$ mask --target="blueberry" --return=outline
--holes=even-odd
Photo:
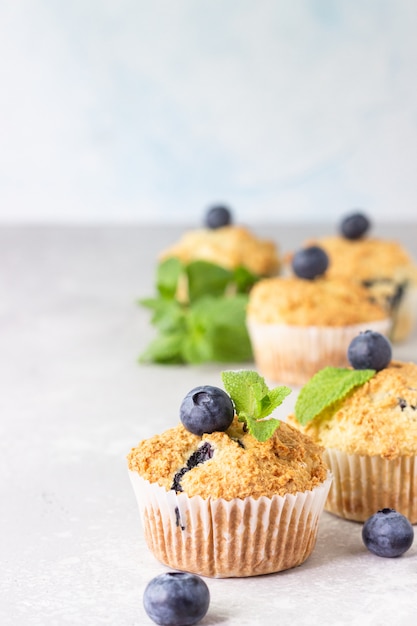
[[[299,250],[295,254],[292,260],[292,267],[294,272],[298,277],[311,280],[325,273],[329,264],[329,259],[327,254],[321,247],[313,245]]]
[[[378,556],[385,557],[396,557],[401,555],[409,549],[413,543],[414,535],[413,527],[408,519],[403,515],[390,508],[384,508],[367,519],[362,528],[362,538],[365,545],[369,550]]]
[[[232,220],[231,210],[227,207],[222,205],[217,205],[219,206],[214,206],[209,209],[208,210],[205,217],[205,224],[208,228],[212,229],[216,229],[230,224]]]
[[[400,397],[399,399],[398,397],[398,404],[400,407],[401,411],[403,411],[408,405],[407,401],[404,399]]]
[[[170,489],[173,490],[177,492],[182,492],[183,490],[181,484],[181,480],[184,475],[190,468],[186,467],[182,467],[179,471],[177,471],[173,478],[173,481]]]
[[[392,356],[392,349],[389,341],[383,334],[370,330],[362,332],[352,340],[348,347],[347,355],[351,366],[355,369],[372,369],[379,371],[385,368],[390,363]]]
[[[364,214],[359,212],[355,212],[346,216],[341,222],[340,227],[341,233],[345,238],[353,240],[358,239],[364,235],[368,230],[370,226],[370,221]]]
[[[186,464],[188,469],[191,469],[202,463],[206,462],[208,460],[213,457],[214,450],[210,443],[206,441],[199,446],[196,451],[192,453],[188,460]]]
[[[220,388],[209,386],[201,386],[193,389],[185,396],[180,407],[180,419],[186,429],[194,434],[199,435],[216,431],[225,431],[231,425],[234,415],[234,409],[232,401],[228,394]]]
[[[146,613],[155,623],[161,626],[191,626],[201,620],[207,612],[210,601],[210,594],[206,583],[198,576],[190,573],[180,572],[169,572],[157,576],[150,581],[144,591],[143,602]]]
[[[181,484],[181,480],[184,474],[201,463],[203,463],[213,457],[214,451],[213,447],[211,446],[209,442],[203,442],[191,455],[186,462],[186,466],[181,468],[174,476],[171,488],[177,492],[183,491]]]

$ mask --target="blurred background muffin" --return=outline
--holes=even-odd
[[[330,276],[330,264],[326,252],[318,246],[311,246],[299,250],[292,259],[292,267],[294,274],[263,279],[256,284],[250,292],[247,313],[247,325],[253,348],[255,362],[259,370],[267,379],[288,384],[302,385],[316,372],[326,365],[343,366],[348,364],[346,353],[350,341],[361,330],[371,328],[387,334],[390,327],[390,321],[384,308],[370,297],[368,290],[359,283],[345,276]]]
[[[242,225],[234,224],[231,210],[224,206],[214,206],[209,209],[205,215],[204,226],[197,229],[186,231],[180,239],[161,253],[160,260],[171,258],[179,259],[185,266],[194,261],[206,261],[231,271],[237,271],[243,268],[253,276],[253,283],[260,277],[273,275],[278,273],[280,266],[279,254],[277,245],[274,241],[261,238],[248,228]]]
[[[417,264],[406,249],[397,241],[369,236],[371,225],[369,218],[362,212],[354,212],[343,217],[339,224],[339,234],[321,237],[309,242],[319,245],[327,252],[330,260],[328,277],[346,277],[357,281],[367,288],[373,299],[384,307],[391,319],[390,339],[394,342],[403,341],[409,336],[415,324],[417,305]]]
[[[221,204],[210,208],[205,214],[203,227],[186,231],[178,242],[161,252],[156,271],[156,293],[154,297],[141,299],[140,303],[153,311],[152,322],[158,333],[141,356],[143,362],[171,363],[238,362],[253,360],[252,349],[246,325],[246,310],[248,294],[253,285],[263,277],[277,274],[281,266],[277,246],[273,241],[260,238],[246,227],[234,224],[231,210]]]

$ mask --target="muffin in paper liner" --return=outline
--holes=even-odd
[[[391,318],[392,324],[389,337],[392,342],[401,342],[408,338],[414,328],[416,320],[415,298],[417,287],[417,266],[413,257],[399,241],[382,238],[367,236],[352,240],[340,235],[333,235],[312,240],[308,243],[318,245],[326,251],[330,259],[328,277],[352,277],[369,291],[373,301],[380,304]]]
[[[400,456],[394,459],[386,459],[380,456],[362,456],[328,448],[324,453],[324,457],[333,474],[333,480],[325,506],[326,510],[340,517],[354,521],[363,522],[377,511],[383,508],[392,508],[406,516],[412,524],[417,524],[417,464],[415,456]]]
[[[300,565],[309,557],[316,543],[319,521],[329,490],[332,478],[330,472],[325,481],[310,491],[280,496],[226,500],[221,498],[204,499],[199,496],[190,497],[183,493],[177,493],[143,479],[136,471],[128,470],[138,503],[146,541],[150,550],[158,560],[169,567],[209,577],[245,577],[273,573]]]
[[[345,367],[349,365],[347,357],[347,349],[352,339],[358,335],[361,331],[372,330],[388,335],[391,325],[391,320],[387,318],[370,322],[345,326],[298,326],[287,324],[267,324],[258,322],[248,318],[247,325],[254,355],[254,359],[259,372],[269,380],[299,386],[304,384],[317,372],[326,366]]]
[[[407,285],[402,292],[401,298],[397,304],[398,305],[392,307],[391,314],[392,325],[389,333],[389,337],[392,342],[397,343],[405,341],[410,335],[415,327],[417,315],[417,287],[413,285]]]

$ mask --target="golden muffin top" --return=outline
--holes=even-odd
[[[379,371],[366,383],[353,389],[346,397],[323,411],[303,427],[297,423],[294,415],[289,416],[288,421],[292,424],[297,424],[302,431],[312,437],[315,442],[323,447],[341,450],[349,454],[372,456],[378,455],[387,459],[393,459],[402,456],[413,456],[417,454],[417,364],[397,361],[391,361],[389,366]]]
[[[308,280],[291,276],[265,278],[256,283],[250,292],[247,313],[248,320],[266,324],[289,324],[297,326],[343,326],[375,321],[387,318],[387,314],[382,306],[372,301],[366,288],[356,282],[344,277],[336,278],[328,278],[327,274],[323,277],[319,277],[313,280]]]
[[[245,267],[255,274],[261,276],[267,276],[276,274],[280,267],[279,255],[276,244],[270,240],[258,238],[245,227],[236,225],[229,225],[214,229],[202,228],[185,232],[179,241],[164,251],[160,256],[161,260],[172,257],[178,258],[185,263],[197,260],[205,260],[216,264],[228,269],[234,269],[241,266]]]
[[[198,495],[204,498],[222,498],[228,500],[238,498],[282,495],[310,490],[323,482],[327,476],[327,468],[322,458],[322,448],[294,427],[282,422],[271,438],[261,443],[245,430],[243,424],[235,418],[227,432],[215,432],[200,436],[190,433],[181,424],[141,442],[128,454],[128,465],[130,470],[138,472],[144,479],[164,487],[167,491],[173,488],[192,496]]]
[[[335,235],[317,239],[313,243],[320,246],[327,252],[330,261],[328,271],[328,277],[340,276],[349,277],[360,281],[379,280],[389,278],[399,282],[407,280],[417,283],[417,266],[409,254],[399,242],[368,237],[353,240],[340,236]]]

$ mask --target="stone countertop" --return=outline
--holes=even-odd
[[[142,595],[148,580],[167,569],[153,558],[145,544],[136,503],[127,473],[126,454],[140,440],[177,423],[179,402],[192,387],[202,384],[221,385],[220,366],[213,364],[195,367],[140,365],[136,359],[153,335],[148,312],[136,304],[137,298],[153,295],[155,261],[159,251],[178,237],[184,226],[6,226],[0,227],[0,466],[1,512],[0,623],[4,626],[97,625],[140,626],[152,623],[142,608]],[[361,542],[361,525],[323,513],[315,551],[301,567],[272,575],[247,579],[206,579],[211,593],[211,606],[201,626],[305,626],[415,624],[417,577],[417,543],[399,559],[383,559],[370,554]],[[332,231],[319,225],[258,227],[258,233],[276,239],[284,253],[300,245],[306,237]],[[400,239],[417,258],[417,224],[381,226],[379,234]],[[417,361],[417,332],[405,344],[394,347],[394,358]],[[284,406],[290,412],[297,394],[296,389]]]

